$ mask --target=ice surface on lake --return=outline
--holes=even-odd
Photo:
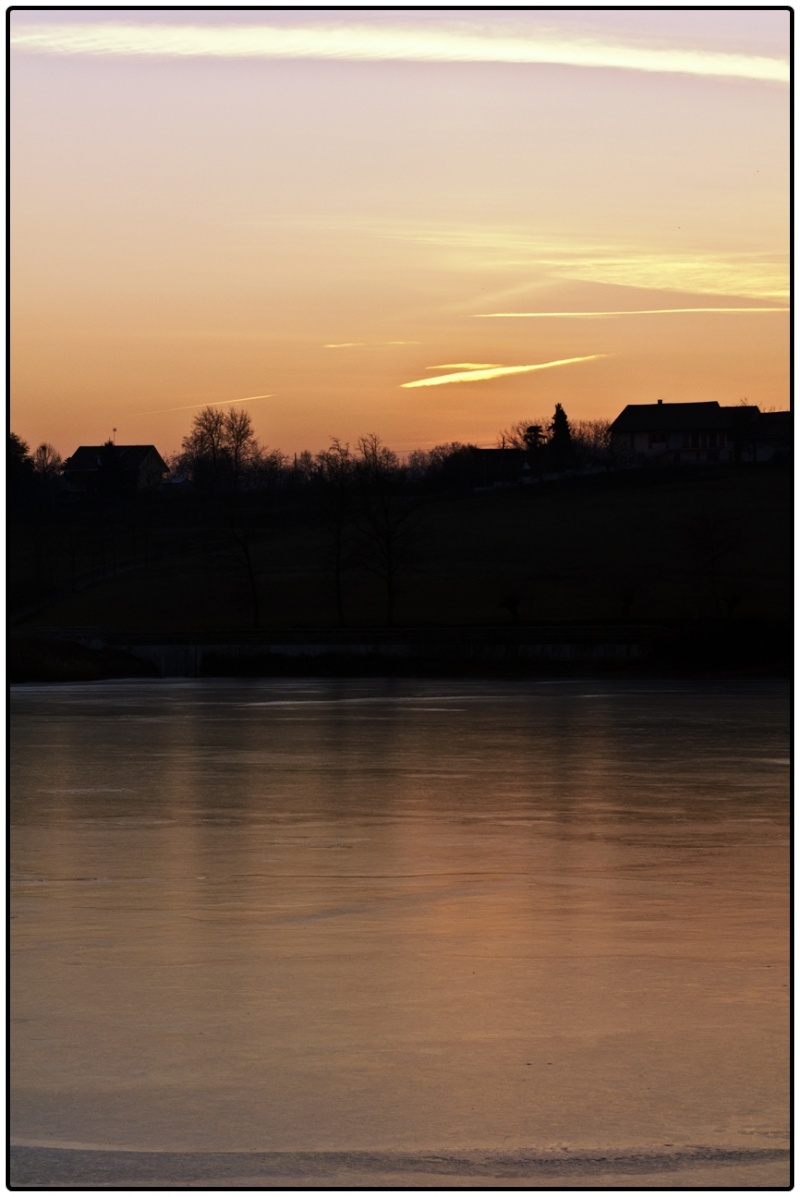
[[[12,696],[12,1124],[15,1143],[40,1146],[172,1152],[282,1152],[299,1153],[379,1153],[392,1174],[391,1153],[535,1152],[687,1152],[775,1152],[787,1133],[788,696],[773,684],[489,683],[283,681],[122,683],[15,689]]]

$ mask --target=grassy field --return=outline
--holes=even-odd
[[[496,625],[557,620],[751,620],[789,618],[792,608],[792,474],[784,466],[689,468],[672,472],[638,470],[558,481],[520,489],[415,498],[395,583],[395,620],[398,625]],[[93,556],[66,555],[64,530],[18,528],[10,552],[9,571],[20,631],[45,627],[198,632],[249,630],[254,627],[254,588],[257,595],[260,629],[334,626],[337,622],[332,528],[318,511],[252,503],[246,514],[248,567],[237,528],[199,513],[191,502],[163,502],[135,524],[109,521],[93,532]],[[349,626],[379,626],[386,621],[385,580],[369,568],[366,558],[352,547],[342,577],[344,615]]]

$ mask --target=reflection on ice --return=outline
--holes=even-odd
[[[336,681],[182,682],[20,688],[12,699],[12,1118],[17,1141],[159,1151],[383,1153],[429,1151],[444,1159],[471,1151],[634,1150],[772,1151],[786,1133],[787,697],[782,686],[449,683]]]

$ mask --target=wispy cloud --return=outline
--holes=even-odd
[[[422,343],[418,341],[398,340],[389,340],[391,341],[373,342],[357,342],[327,343],[322,347],[328,349],[335,349],[365,347],[376,347],[397,346],[416,345]]]
[[[597,37],[570,38],[555,32],[530,33],[522,30],[514,37],[490,31],[441,26],[350,22],[288,25],[263,23],[249,25],[209,23],[103,22],[89,20],[26,26],[17,16],[10,40],[14,49],[69,54],[236,58],[328,59],[433,62],[487,62],[553,65],[734,78],[783,83],[789,82],[789,65],[784,59],[766,56],[607,41]]]
[[[786,253],[766,250],[684,250],[658,249],[633,243],[581,241],[556,233],[535,236],[521,229],[501,229],[477,225],[420,227],[409,224],[389,228],[376,226],[374,235],[426,245],[440,252],[450,269],[526,272],[541,282],[570,280],[608,284],[661,292],[666,291],[779,301],[788,298],[788,263]]]
[[[474,314],[471,318],[490,319],[582,318],[602,318],[632,316],[695,313],[730,314],[753,313],[787,313],[790,309],[786,307],[686,307],[682,308],[640,309],[613,311],[589,311],[577,312],[573,311],[549,312],[502,312]]]
[[[433,378],[427,378],[400,384],[407,389],[465,382],[482,381],[507,376],[533,372],[593,360],[610,356],[606,354],[593,354],[584,356],[557,360],[537,364],[517,366],[500,366],[489,368],[471,369]]]
[[[138,413],[142,415],[161,414],[171,412],[193,410],[210,406],[229,406],[233,404],[249,402],[260,399],[265,399],[273,397],[272,394],[260,395],[224,401],[224,403],[215,404],[206,402],[197,404],[160,409],[150,410]]]

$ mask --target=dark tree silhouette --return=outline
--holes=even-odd
[[[317,479],[319,484],[326,522],[331,531],[333,546],[333,567],[335,599],[338,625],[344,627],[345,619],[343,592],[343,577],[347,556],[347,530],[355,514],[356,485],[356,461],[348,445],[334,439],[328,449],[319,453],[316,458]]]
[[[568,418],[561,404],[557,403],[555,409],[554,415],[549,427],[549,438],[547,444],[547,451],[551,466],[558,470],[572,469],[576,463],[576,455]]]
[[[34,475],[34,465],[27,442],[12,431],[9,435],[7,458],[7,480],[11,493],[29,487]]]
[[[194,417],[191,433],[183,440],[179,464],[199,490],[214,494],[223,491],[236,491],[241,488],[246,472],[258,468],[261,454],[249,412],[231,407],[226,412],[209,405]]]
[[[530,438],[531,430],[538,429],[541,434],[546,425],[545,417],[520,419],[499,434],[496,448],[526,450],[531,447]],[[540,439],[540,444],[544,439],[543,434]]]
[[[54,482],[60,475],[63,463],[61,456],[51,444],[44,442],[37,447],[32,456],[33,467],[38,476],[50,483]]]
[[[359,494],[359,509],[355,525],[361,544],[365,566],[383,579],[386,596],[386,625],[394,625],[398,582],[407,567],[413,541],[418,530],[416,518],[419,506],[408,492],[404,473],[396,455],[373,433],[358,440],[356,476]]]
[[[538,453],[545,445],[546,439],[541,425],[533,424],[525,428],[523,435],[523,443],[526,450],[530,453]]]
[[[610,420],[597,420],[581,421],[571,427],[572,440],[579,464],[584,467],[603,466],[609,471],[616,462],[612,444]]]
[[[451,442],[438,445],[429,450],[413,450],[407,460],[408,473],[413,482],[422,482],[428,491],[443,491],[458,490],[472,485],[474,472],[474,452],[477,446],[458,442]]]

